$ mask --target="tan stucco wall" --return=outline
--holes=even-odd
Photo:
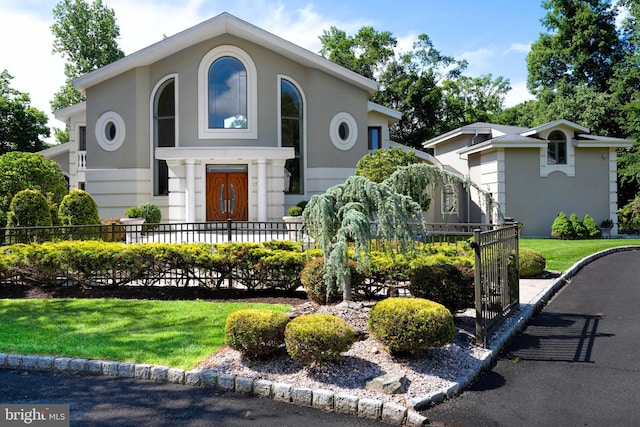
[[[575,213],[581,218],[586,214],[592,216],[598,224],[604,219],[609,217],[609,189],[608,148],[594,148],[584,149],[576,148],[575,153],[576,177],[569,177],[559,172],[553,172],[547,177],[540,177],[539,158],[539,149],[505,149],[505,181],[506,203],[504,209],[504,214],[524,223],[523,235],[549,236],[554,219],[561,210],[568,215]]]

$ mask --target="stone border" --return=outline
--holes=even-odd
[[[449,387],[422,397],[414,398],[407,402],[410,408],[391,402],[359,397],[324,389],[313,389],[248,377],[237,376],[206,369],[196,369],[188,370],[145,364],[47,356],[28,356],[0,353],[0,369],[19,369],[51,372],[55,374],[86,375],[100,375],[179,384],[254,395],[258,397],[345,414],[353,415],[394,425],[418,426],[429,425],[429,420],[417,411],[430,405],[439,403],[463,390],[484,370],[490,367],[510,339],[522,330],[531,317],[546,304],[551,297],[586,265],[599,258],[617,252],[640,250],[640,246],[623,246],[602,251],[584,258],[576,263],[544,290],[526,304],[520,304],[520,311],[512,319],[507,329],[493,337],[491,348],[477,367],[466,371]]]

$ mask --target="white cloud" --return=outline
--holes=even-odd
[[[507,55],[513,52],[521,54],[523,53],[526,54],[530,51],[531,45],[531,43],[526,44],[522,43],[512,43],[508,49],[504,52],[504,55]]]
[[[528,90],[526,86],[526,82],[520,81],[521,82],[511,83],[512,88],[507,94],[505,98],[505,107],[507,108],[512,107],[525,101],[535,99],[535,98]]]
[[[482,48],[472,51],[466,51],[457,56],[457,59],[465,59],[468,63],[468,67],[464,74],[475,76],[489,73],[493,66],[496,54],[495,50],[488,48]]]

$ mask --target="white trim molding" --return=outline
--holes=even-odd
[[[350,150],[356,143],[358,135],[358,129],[356,120],[352,115],[346,112],[338,112],[332,119],[330,123],[330,138],[334,146],[340,150],[345,151]]]
[[[126,135],[126,129],[124,121],[118,113],[114,111],[107,111],[100,116],[96,122],[95,135],[98,143],[102,149],[109,152],[118,150],[123,145]]]

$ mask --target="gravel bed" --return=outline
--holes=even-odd
[[[327,389],[339,393],[346,393],[362,398],[371,398],[406,405],[409,399],[423,397],[450,387],[468,370],[477,368],[481,363],[481,357],[490,351],[471,344],[467,338],[471,313],[463,313],[456,321],[456,340],[444,347],[432,349],[419,357],[409,358],[392,357],[380,342],[370,336],[356,343],[346,352],[338,363],[324,366],[311,366],[299,363],[288,357],[284,352],[276,357],[264,360],[254,360],[243,357],[241,353],[225,346],[198,366],[224,373],[289,384],[295,387],[307,387],[313,389]],[[366,323],[370,304],[362,303],[339,304],[334,306],[319,306],[313,303],[307,303],[297,306],[289,313],[291,317],[316,312],[329,313],[343,318],[357,330],[363,331],[368,335]],[[365,388],[366,382],[376,377],[391,373],[405,375],[409,382],[408,391],[403,394],[388,395],[371,391]]]

